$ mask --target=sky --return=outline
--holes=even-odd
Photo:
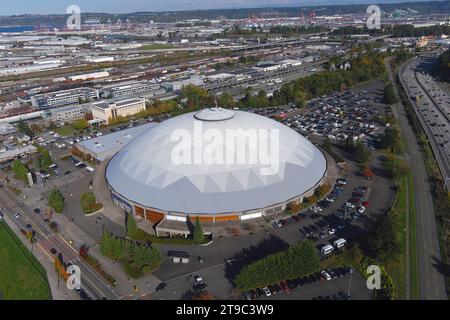
[[[354,3],[359,4],[382,3],[392,3],[405,2],[405,0],[301,0],[0,0],[0,15],[25,14],[44,14],[65,13],[68,6],[74,4],[80,7],[82,12],[123,13],[128,13],[140,11],[172,11],[183,10],[229,8],[246,8],[292,6],[327,5],[334,4],[345,4]],[[421,1],[419,0],[408,0],[411,1]]]

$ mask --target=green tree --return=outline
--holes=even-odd
[[[139,230],[137,226],[137,224],[132,213],[128,213],[127,216],[127,235],[132,238],[136,238],[138,236]]]
[[[398,102],[398,100],[395,94],[394,88],[391,82],[385,86],[383,100],[385,104],[394,104]]]
[[[32,139],[34,138],[34,132],[28,125],[28,124],[23,121],[21,121],[17,124],[17,128],[19,132],[28,136]]]
[[[236,103],[233,99],[233,97],[230,93],[226,92],[224,92],[218,97],[217,102],[219,107],[224,108],[232,108],[236,107],[237,104]]]
[[[117,261],[121,260],[124,256],[124,252],[123,243],[122,239],[118,237],[113,237],[114,240],[112,244],[112,251],[111,258]]]
[[[194,230],[193,240],[195,244],[201,244],[204,240],[204,233],[198,216],[197,215],[195,223]]]
[[[16,178],[25,182],[27,181],[27,175],[29,171],[27,167],[20,161],[18,160],[16,160],[13,162],[12,169]]]
[[[390,127],[385,130],[385,131],[382,137],[381,136],[380,147],[382,148],[386,148],[393,149],[397,144],[399,140],[399,132],[396,128]]]
[[[362,142],[358,142],[355,144],[354,151],[355,157],[358,162],[362,163],[366,163],[370,158],[370,153],[367,149],[363,144]]]
[[[243,267],[233,281],[239,290],[248,290],[279,282],[288,279],[294,279],[320,270],[320,260],[316,249],[311,241],[306,240],[292,246],[287,249],[265,257],[250,264]]]
[[[73,124],[73,127],[77,130],[84,130],[88,128],[89,126],[89,125],[86,119],[82,118],[84,119],[80,119],[76,120]]]
[[[38,146],[36,146],[38,152],[37,163],[38,168],[46,168],[50,165],[51,165],[53,161],[48,150],[41,146],[36,145]]]
[[[375,223],[369,232],[369,236],[368,243],[370,253],[372,254],[374,258],[380,260],[378,261],[386,262],[394,258],[398,254],[400,250],[400,246],[397,238],[394,231],[393,223],[392,219],[388,216],[383,216]]]
[[[54,209],[57,213],[62,213],[64,208],[65,203],[64,202],[65,199],[61,192],[57,189],[56,188],[51,191],[50,192],[48,198],[48,205]]]
[[[113,255],[113,248],[115,239],[114,238],[110,232],[106,230],[105,229],[102,235],[102,238],[100,242],[100,250],[103,255],[110,257]]]
[[[187,99],[187,107],[190,109],[196,109],[213,106],[214,99],[211,97],[205,89],[198,87],[194,85],[187,85],[182,88],[181,93],[179,98],[180,100]]]

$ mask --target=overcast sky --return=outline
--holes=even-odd
[[[34,14],[65,13],[67,7],[72,4],[78,5],[83,12],[127,13],[139,11],[170,11],[200,9],[229,8],[245,8],[260,7],[323,5],[356,3],[360,4],[379,3],[391,3],[406,2],[403,0],[379,0],[375,1],[371,0],[68,0],[0,0],[0,15],[22,14],[29,13]],[[411,1],[421,1],[419,0],[408,0]]]

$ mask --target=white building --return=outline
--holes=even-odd
[[[93,118],[102,120],[102,123],[109,124],[110,120],[119,117],[125,117],[133,115],[141,111],[145,110],[145,99],[140,99],[134,98],[120,101],[113,103],[109,103],[104,101],[93,103],[91,107]]]
[[[68,107],[57,108],[51,109],[51,116],[52,120],[57,121],[68,121],[76,119],[79,119],[84,117],[85,113],[84,109],[80,106],[78,105],[76,106],[66,106]]]

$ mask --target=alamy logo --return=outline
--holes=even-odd
[[[81,28],[81,10],[79,6],[77,5],[71,5],[67,7],[66,12],[66,13],[71,15],[66,19],[66,25],[69,30],[80,30]]]
[[[369,265],[367,268],[366,273],[370,275],[367,279],[366,284],[368,289],[371,290],[377,289],[377,290],[381,289],[381,271],[379,266],[375,265]]]
[[[214,164],[260,165],[260,175],[274,175],[278,173],[279,169],[279,129],[267,129],[226,129],[224,135],[222,131],[213,128],[204,130],[202,121],[194,121],[194,126],[193,135],[188,129],[177,129],[172,132],[170,140],[177,143],[171,151],[171,160],[175,165],[188,164],[201,164],[212,165]]]
[[[370,14],[366,22],[366,25],[369,30],[380,29],[381,29],[381,10],[379,6],[375,5],[371,5],[367,7],[366,13]]]
[[[67,268],[67,272],[69,275],[68,279],[66,281],[67,288],[70,290],[77,289],[81,289],[81,272],[80,268],[76,265],[71,265]]]

